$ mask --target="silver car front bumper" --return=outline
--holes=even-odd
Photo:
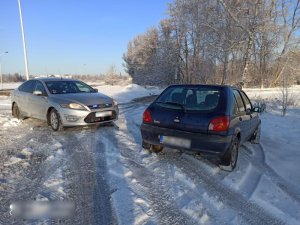
[[[72,109],[64,108],[61,107],[58,111],[60,116],[62,126],[83,126],[97,124],[105,123],[114,121],[118,119],[119,111],[117,106],[113,106],[115,107],[109,107],[109,108],[90,110],[92,111],[84,110],[76,110]],[[111,111],[113,115],[109,116],[101,117],[96,117],[96,113],[99,112],[105,112],[107,111]]]

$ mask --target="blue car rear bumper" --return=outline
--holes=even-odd
[[[209,134],[186,132],[187,131],[176,130],[154,126],[147,124],[141,124],[141,131],[142,139],[146,142],[151,144],[160,145],[166,147],[175,148],[177,149],[191,151],[209,155],[221,156],[225,154],[229,147],[232,141],[232,135],[226,136]],[[188,148],[184,147],[180,147],[169,144],[161,143],[161,135],[166,136],[178,138],[182,138],[190,141],[190,147]]]

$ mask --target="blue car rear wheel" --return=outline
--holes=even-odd
[[[237,137],[236,136],[233,140],[231,145],[229,149],[225,155],[221,158],[220,167],[222,169],[227,171],[231,171],[236,167],[238,156],[239,145],[239,141]]]

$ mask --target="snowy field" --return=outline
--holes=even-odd
[[[3,83],[3,89],[13,89],[17,87],[21,84],[23,83],[21,82],[15,82],[11,83]]]
[[[267,104],[267,111],[261,115],[262,123],[261,145],[247,143],[241,147],[236,169],[230,173],[220,170],[211,160],[169,149],[158,155],[152,154],[142,148],[139,128],[144,110],[150,102],[147,98],[132,102],[133,99],[160,93],[160,89],[152,87],[145,88],[137,85],[123,86],[97,86],[99,91],[116,98],[120,105],[120,118],[116,123],[119,129],[110,126],[71,128],[61,132],[52,132],[46,123],[34,119],[18,120],[11,117],[9,97],[0,96],[0,224],[17,224],[22,223],[17,219],[13,220],[9,213],[9,203],[20,200],[32,200],[45,201],[67,199],[74,203],[76,211],[72,217],[63,221],[37,220],[27,220],[24,224],[137,224],[276,224],[300,224],[300,177],[297,171],[300,171],[300,87],[293,87],[292,94],[295,103],[288,111],[285,117],[280,116],[280,101],[281,91],[277,89],[246,89],[251,99],[258,101],[264,100]]]

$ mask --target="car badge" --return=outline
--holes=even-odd
[[[98,107],[98,105],[94,105],[91,107],[96,108]]]
[[[180,121],[177,116],[174,120],[174,122],[179,123]]]

